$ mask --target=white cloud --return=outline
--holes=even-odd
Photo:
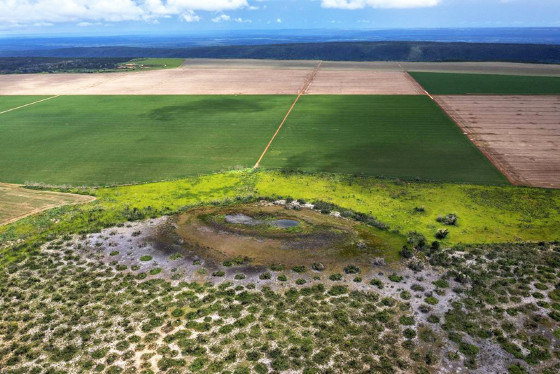
[[[45,23],[82,23],[132,21],[144,20],[149,21],[172,16],[177,16],[188,22],[198,22],[201,18],[194,12],[199,11],[209,11],[213,12],[239,9],[249,7],[248,0],[0,0],[0,25],[7,26],[18,26]]]
[[[277,18],[276,22],[278,23],[282,23],[282,19],[281,18]]]
[[[212,19],[212,22],[218,23],[222,22],[226,22],[231,20],[231,17],[225,14],[223,14],[219,16]]]
[[[189,23],[192,22],[199,22],[201,19],[202,18],[194,13],[196,12],[188,10],[190,11],[186,11],[183,15],[182,13],[182,19],[187,22]]]
[[[438,5],[442,0],[322,0],[322,7],[327,8],[344,9],[348,10],[363,9],[367,7],[378,8],[407,8],[430,7]]]

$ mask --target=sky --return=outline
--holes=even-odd
[[[42,35],[62,34],[66,35],[173,34],[213,31],[302,29],[342,29],[347,30],[364,29],[508,27],[560,27],[560,0],[0,0],[0,36],[37,34]]]

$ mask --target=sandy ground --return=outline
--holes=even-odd
[[[87,196],[36,190],[25,189],[18,185],[0,183],[0,226],[13,222],[25,217],[42,212],[49,209],[64,205],[86,203],[96,199],[91,196]]]
[[[495,164],[515,184],[552,188],[560,188],[560,96],[437,96],[436,100],[463,129],[476,145],[492,159]]]
[[[89,74],[42,74],[0,75],[0,95],[134,95],[201,94],[297,94],[317,65],[317,61],[236,60],[192,60],[187,60],[177,69],[147,71]],[[560,75],[560,65],[513,64],[503,63],[410,63],[388,62],[324,62],[308,92],[310,94],[423,94],[417,83],[409,78],[405,71],[480,72],[510,74]]]

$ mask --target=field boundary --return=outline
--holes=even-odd
[[[295,107],[300,98],[307,92],[311,84],[315,78],[321,66],[323,61],[319,61],[317,65],[314,69],[309,75],[306,79],[296,98],[292,104],[284,118],[280,124],[264,150],[254,166],[253,169],[257,169],[259,166],[262,160],[268,151],[271,145],[283,126],[289,116]]]
[[[62,95],[57,95],[53,96],[43,99],[30,103],[13,108],[6,110],[0,112],[0,115],[13,111],[24,108],[25,107],[40,103],[46,101],[47,101],[58,97]]]
[[[403,71],[407,79],[411,81],[415,85],[427,96],[431,99],[435,101],[434,97],[425,89],[424,88],[412,75],[410,75],[408,71],[404,70]],[[401,66],[399,62],[399,66]]]

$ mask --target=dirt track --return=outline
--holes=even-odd
[[[473,141],[494,163],[514,184],[553,188],[560,188],[560,96],[436,96],[436,100],[461,127]]]

